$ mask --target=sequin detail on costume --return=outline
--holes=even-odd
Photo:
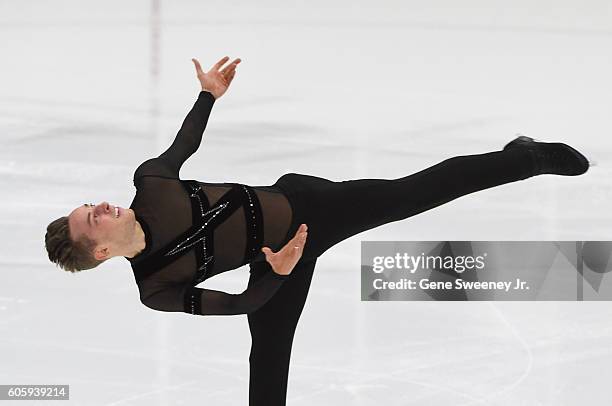
[[[205,230],[210,221],[222,212],[227,206],[230,202],[225,202],[210,210],[202,214],[202,220],[204,223],[192,234],[185,240],[177,245],[176,247],[165,254],[164,256],[173,255],[183,250],[188,248],[197,243],[205,239],[207,237],[204,235],[200,235],[206,232]],[[182,245],[189,243],[188,245],[182,246]]]
[[[141,281],[161,270],[193,249],[195,254],[196,264],[192,279],[189,283],[192,287],[185,292],[184,303],[187,312],[194,310],[198,314],[198,303],[201,294],[195,286],[210,277],[215,264],[214,245],[214,232],[216,227],[222,223],[238,210],[243,211],[245,218],[246,246],[243,255],[243,263],[249,262],[259,254],[263,241],[263,221],[261,208],[257,195],[253,189],[246,185],[226,183],[230,187],[217,201],[212,208],[209,203],[208,198],[204,191],[205,186],[196,181],[188,180],[180,181],[191,200],[192,226],[160,248],[143,259],[133,266],[136,280]]]
[[[257,232],[258,232],[256,224],[256,218],[254,206],[253,199],[249,190],[244,186],[246,185],[241,185],[248,198],[249,202],[249,213],[251,217],[251,221],[247,221],[247,229],[250,222],[251,226],[252,224],[251,230],[247,230],[247,233],[252,233],[252,239],[255,240],[257,239]],[[250,248],[250,252],[246,254],[256,254],[256,248],[253,243]],[[248,215],[247,216],[247,220],[249,220]]]

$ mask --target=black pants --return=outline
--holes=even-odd
[[[275,184],[285,192],[292,206],[293,212],[292,224],[284,243],[293,237],[301,222],[308,224],[308,236],[302,257],[279,291],[263,307],[247,315],[251,336],[249,406],[280,406],[286,404],[286,398],[291,349],[296,328],[307,297],[317,257],[334,245],[354,235],[381,225],[407,218],[473,192],[524,179],[533,176],[534,165],[528,152],[521,149],[512,150],[453,157],[417,173],[397,179],[361,179],[336,182],[314,176],[291,173],[283,175]],[[251,263],[249,286],[270,269],[268,262]]]

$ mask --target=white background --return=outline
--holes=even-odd
[[[0,190],[0,384],[70,384],[72,405],[246,405],[248,396],[248,357],[250,342],[246,316],[220,317],[156,312],[142,306],[128,261],[116,257],[96,269],[72,275],[49,263],[43,242],[47,224],[84,203],[105,201],[128,208],[133,196],[132,173],[143,160],[156,156],[170,144],[200,90],[191,58],[198,57],[206,71],[223,56],[242,59],[229,91],[216,102],[200,149],[183,167],[181,177],[206,181],[270,185],[285,172],[300,172],[340,180],[362,178],[395,178],[419,171],[452,156],[498,151],[519,132],[540,140],[568,142],[598,164],[580,177],[546,175],[472,194],[409,219],[365,232],[336,246],[321,256],[294,342],[287,405],[609,405],[612,353],[612,306],[607,302],[360,302],[360,240],[610,240],[612,236],[611,193],[612,3],[605,1],[306,1],[27,1],[0,1]],[[246,289],[247,267],[208,280],[203,286],[235,293]]]

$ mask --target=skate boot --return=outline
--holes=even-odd
[[[568,176],[574,176],[584,174],[588,169],[590,164],[586,157],[572,147],[562,143],[551,143],[537,142],[532,138],[524,136],[519,136],[504,146],[504,150],[516,148],[525,148],[530,151],[535,164],[535,175],[544,174],[554,174]]]

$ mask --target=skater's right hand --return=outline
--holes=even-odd
[[[307,224],[301,224],[295,235],[282,249],[275,253],[267,247],[262,247],[262,251],[265,255],[267,261],[271,266],[274,272],[278,274],[285,275],[290,274],[302,255],[307,235]]]

